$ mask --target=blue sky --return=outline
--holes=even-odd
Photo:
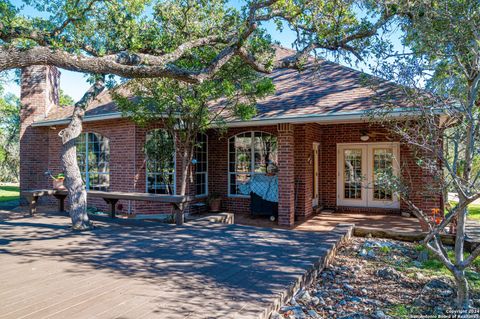
[[[61,88],[64,92],[72,97],[76,102],[85,92],[89,86],[82,73],[73,72],[65,70],[61,70]],[[263,26],[266,27],[268,31],[272,36],[273,40],[280,42],[284,46],[290,48],[295,38],[295,34],[291,30],[278,31],[272,22]],[[401,34],[398,30],[389,35],[389,38],[397,51],[402,51],[403,47],[399,39]],[[339,61],[340,63],[368,73],[370,70],[368,65],[371,61],[368,60],[361,63],[349,65],[343,61]],[[12,81],[8,81],[4,86],[6,92],[12,93],[19,96],[20,92],[19,86]],[[39,16],[39,13],[34,9],[27,6],[22,6],[22,13],[26,15]],[[245,2],[238,0],[232,0],[232,4],[236,7],[238,7]],[[23,5],[23,1],[19,0],[13,0],[12,2],[19,7]],[[359,12],[360,16],[363,12]]]

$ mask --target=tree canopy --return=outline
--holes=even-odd
[[[480,172],[478,165],[480,154],[480,104],[479,99],[480,77],[480,7],[477,0],[437,0],[429,1],[399,2],[399,9],[402,13],[398,21],[404,33],[403,41],[411,50],[402,53],[387,51],[380,52],[381,61],[378,75],[408,86],[406,91],[418,111],[418,116],[405,123],[387,121],[387,127],[401,137],[403,142],[410,145],[418,154],[418,164],[433,176],[432,180],[419,195],[425,198],[453,191],[457,193],[459,200],[457,205],[449,205],[447,195],[445,199],[447,215],[438,223],[431,218],[431,212],[425,212],[413,205],[409,199],[415,195],[407,182],[401,180],[396,190],[416,214],[429,228],[430,232],[423,241],[426,245],[454,276],[457,287],[457,306],[467,309],[470,305],[468,283],[465,276],[465,271],[480,254],[478,246],[467,258],[464,252],[464,244],[466,233],[467,206],[480,197]],[[450,258],[440,239],[440,233],[447,231],[447,226],[456,233],[454,258]],[[439,173],[440,168],[444,169],[443,174]]]
[[[2,88],[0,86],[0,181],[14,182],[18,180],[19,166],[19,134],[20,120],[19,116],[20,104],[18,98],[11,94],[4,95]]]
[[[37,64],[49,64],[75,71],[100,74],[115,74],[126,78],[153,77],[170,78],[192,83],[198,83],[210,78],[233,56],[237,56],[257,71],[267,72],[277,66],[298,66],[305,57],[316,50],[325,50],[342,54],[353,54],[361,58],[377,31],[388,24],[395,13],[393,9],[380,2],[365,0],[356,1],[348,0],[263,0],[245,1],[240,9],[233,7],[227,0],[181,0],[117,0],[113,1],[83,0],[24,0],[24,3],[34,7],[40,15],[34,17],[25,15],[9,0],[0,0],[0,70],[16,68]],[[269,35],[261,25],[268,21],[274,21],[278,26],[293,29],[297,35],[296,43],[299,53],[295,58],[272,65]],[[184,57],[191,62],[197,50],[209,47],[220,48],[215,55],[205,56],[193,63],[185,64]],[[361,17],[357,14],[358,8],[364,8],[365,15]]]

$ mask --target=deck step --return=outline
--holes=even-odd
[[[198,222],[220,223],[227,224],[234,224],[234,213],[222,212],[220,213],[207,213],[203,214],[203,213],[191,215],[189,216],[187,221]]]
[[[329,214],[335,213],[334,212],[334,210],[332,209],[323,209],[319,212],[322,214],[326,214],[324,215]]]

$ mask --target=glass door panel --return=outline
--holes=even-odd
[[[366,174],[366,168],[367,150],[365,146],[360,145],[356,146],[347,146],[339,147],[338,152],[338,176],[337,196],[338,204],[342,206],[362,206],[366,205],[366,194],[364,185],[364,181]]]
[[[395,179],[399,172],[399,148],[398,143],[377,143],[368,146],[369,167],[368,196],[368,207],[389,208],[399,208],[400,204],[397,196],[393,191]]]
[[[361,149],[348,149],[344,151],[344,199],[362,199],[362,151]]]
[[[393,197],[393,193],[391,187],[391,180],[393,172],[393,152],[392,148],[380,148],[378,149],[373,149],[373,182],[372,180],[373,188],[373,200],[384,200],[391,201]]]

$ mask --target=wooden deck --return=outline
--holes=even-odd
[[[300,231],[319,232],[327,232],[332,230],[336,225],[344,223],[354,224],[358,227],[362,227],[378,229],[383,229],[401,232],[420,232],[421,228],[417,219],[412,217],[407,218],[398,215],[365,214],[355,213],[333,213],[329,214],[318,214],[311,217],[305,221],[297,221],[292,229]],[[266,218],[253,218],[250,216],[237,214],[235,217],[235,223],[239,224],[262,227],[280,228],[285,229],[286,227],[278,226],[277,222],[272,222]]]
[[[41,215],[37,217],[0,220],[0,318],[243,318],[258,318],[269,307],[320,258],[325,256],[342,234],[332,232],[314,233],[277,229],[266,229],[247,226],[210,224],[179,227],[150,223],[151,227],[131,227],[100,223],[99,228],[89,232],[74,233],[68,229],[69,219],[65,217]]]

